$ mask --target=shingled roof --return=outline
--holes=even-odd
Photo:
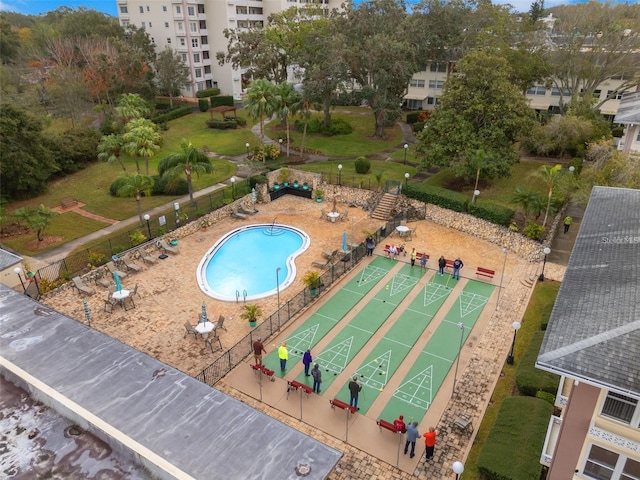
[[[600,387],[636,396],[640,395],[640,190],[603,187],[594,187],[550,319],[536,365],[544,370],[582,380]]]
[[[627,124],[636,124],[640,123],[640,92],[634,92],[632,93],[624,94],[621,100],[616,114],[614,119],[614,123]]]

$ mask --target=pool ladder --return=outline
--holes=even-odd
[[[242,295],[243,299],[243,303],[246,303],[246,298],[248,295],[247,291],[245,290],[243,290]],[[236,303],[239,303],[239,299],[241,295],[239,290],[236,290]]]

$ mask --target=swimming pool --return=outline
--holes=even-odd
[[[310,239],[306,233],[294,227],[277,224],[255,224],[238,228],[230,232],[216,242],[199,263],[196,274],[198,285],[205,294],[216,299],[226,301],[235,301],[239,298],[251,301],[277,294],[276,278],[278,278],[280,291],[285,289],[295,280],[296,270],[294,259],[309,247]],[[278,267],[280,271],[276,274]]]

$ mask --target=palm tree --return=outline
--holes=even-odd
[[[141,226],[144,225],[141,206],[141,201],[142,195],[150,195],[154,184],[153,178],[149,176],[137,173],[132,175],[125,175],[123,185],[115,192],[120,197],[135,197],[137,204],[137,209]]]
[[[122,118],[124,124],[128,123],[130,120],[135,119],[148,117],[151,113],[151,109],[148,103],[138,94],[124,94],[119,97],[116,109],[117,114]]]
[[[300,105],[299,102],[300,94],[295,89],[293,84],[287,82],[283,82],[275,87],[275,100],[276,110],[279,117],[285,124],[287,139],[287,157],[290,157],[290,126],[289,117],[295,114]]]
[[[542,226],[545,227],[551,203],[551,199],[553,194],[553,191],[559,179],[562,172],[562,166],[558,164],[552,167],[543,164],[539,169],[532,173],[533,176],[543,181],[543,183],[548,187],[548,197],[546,210]]]
[[[263,116],[269,117],[274,113],[275,105],[275,86],[269,80],[263,79],[258,79],[252,83],[247,92],[247,98],[245,107],[251,116],[255,119],[259,119],[260,123],[260,133],[261,143],[263,143],[264,137],[264,133]]]
[[[307,128],[309,120],[311,116],[311,106],[312,106],[310,98],[305,95],[305,91],[303,89],[302,95],[299,96],[297,104],[292,107],[292,110],[303,117],[304,121],[303,133],[300,150],[300,159],[303,160],[304,158],[304,146],[306,138]]]
[[[210,160],[203,151],[194,147],[193,144],[183,139],[181,143],[181,152],[170,155],[161,160],[158,166],[158,171],[160,175],[169,179],[170,186],[184,173],[186,177],[190,200],[193,205],[194,200],[193,197],[192,172],[199,176],[202,173],[211,173],[213,170]]]
[[[109,162],[118,162],[121,166],[124,172],[126,173],[126,169],[121,157],[122,150],[124,149],[124,140],[122,135],[115,134],[111,134],[102,137],[100,142],[97,148],[98,152],[98,159]]]
[[[544,207],[541,193],[539,191],[520,186],[519,186],[514,189],[514,192],[510,202],[521,207],[526,218],[532,215],[537,218]]]
[[[146,175],[149,175],[149,158],[154,155],[160,148],[162,141],[162,136],[158,131],[157,125],[147,119],[139,118],[130,121],[126,126],[126,132],[123,136],[125,144],[125,150],[136,157],[136,162],[137,172],[140,173],[140,169],[138,161],[138,157],[145,157]]]

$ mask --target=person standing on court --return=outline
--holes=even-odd
[[[286,347],[286,343],[282,343],[282,344],[278,349],[278,356],[280,360],[280,363],[281,371],[284,372],[286,371],[286,365],[288,358],[288,351]]]
[[[262,365],[262,353],[267,353],[265,349],[261,340],[261,337],[258,337],[256,341],[255,340],[253,344],[254,356],[255,364],[258,365]]]
[[[313,369],[311,370],[311,374],[313,378],[313,391],[318,394],[320,393],[321,375],[321,371],[319,367],[318,363],[315,363]]]
[[[441,256],[438,261],[438,266],[439,268],[438,273],[440,276],[444,275],[444,270],[446,266],[446,260],[444,256]]]
[[[303,355],[302,362],[304,365],[305,376],[310,376],[309,372],[311,363],[312,363],[312,357],[311,353],[309,349],[307,349]]]
[[[424,252],[421,256],[420,261],[420,265],[422,269],[426,269],[427,258],[427,254],[425,253]]]
[[[426,460],[433,458],[436,441],[437,432],[432,425],[428,430],[423,436],[425,439],[425,444],[426,450],[425,452]]]
[[[417,255],[415,247],[413,247],[410,256],[410,260],[411,266],[412,268],[415,264],[416,259]]]
[[[354,376],[350,382],[349,382],[348,386],[350,393],[350,406],[355,407],[359,411],[358,405],[358,399],[359,393],[363,387],[357,382],[357,376]]]
[[[564,228],[564,234],[568,233],[569,229],[573,222],[573,220],[571,216],[566,216],[563,222]]]
[[[372,237],[370,235],[368,238],[367,236],[366,242],[367,256],[372,256],[375,247],[375,243]]]
[[[404,450],[404,454],[406,455],[409,449],[411,445],[410,458],[413,458],[415,455],[415,447],[417,439],[421,436],[417,428],[418,426],[418,422],[414,422],[409,424],[406,428],[406,440]]]
[[[455,261],[453,263],[453,278],[457,280],[461,279],[460,278],[460,269],[463,268],[464,264],[463,263],[459,257],[457,257]]]

